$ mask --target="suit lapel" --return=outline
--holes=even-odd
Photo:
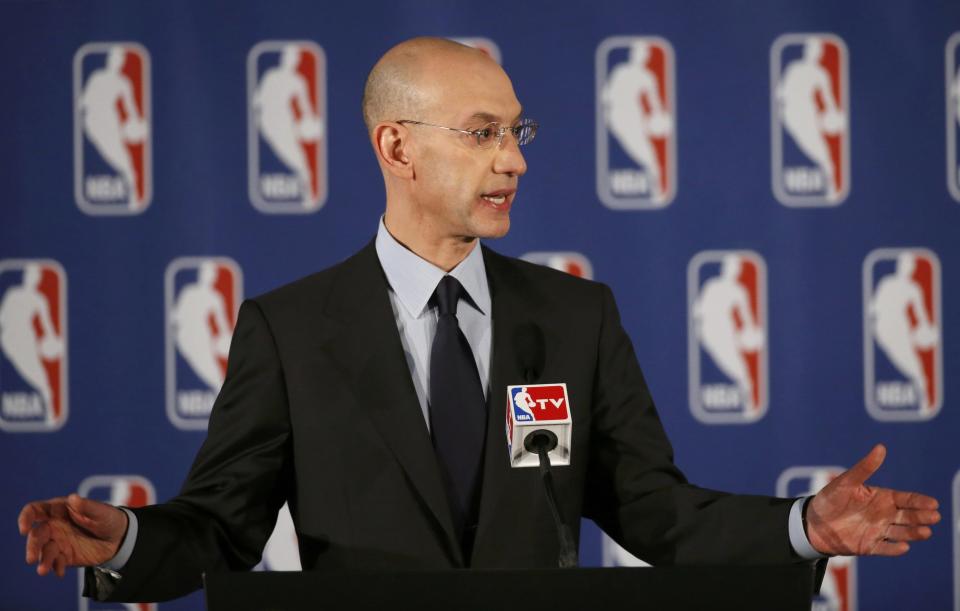
[[[360,407],[368,416],[408,476],[412,484],[444,532],[451,553],[462,566],[462,552],[454,534],[451,513],[445,494],[433,447],[413,384],[388,295],[388,286],[372,242],[356,255],[344,263],[335,283],[326,315],[341,322],[341,332],[325,343],[324,349],[332,359],[340,364]]]
[[[505,428],[506,386],[525,383],[524,373],[516,351],[515,336],[518,328],[531,323],[541,325],[539,313],[546,302],[535,287],[525,286],[514,273],[508,260],[484,247],[484,260],[491,293],[493,332],[486,446],[477,539],[481,538],[490,527],[498,507],[511,470],[508,458]]]

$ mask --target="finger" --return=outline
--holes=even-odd
[[[63,555],[59,555],[54,561],[53,567],[55,572],[59,578],[63,578],[67,567],[66,559]]]
[[[926,526],[910,526],[892,525],[887,530],[885,538],[894,541],[907,541],[924,540],[929,539],[932,534],[932,530]]]
[[[57,543],[52,540],[45,542],[41,552],[40,563],[38,564],[37,571],[39,575],[46,575],[51,571],[54,559],[59,555],[59,549]]]
[[[906,510],[902,509],[897,512],[892,524],[911,526],[926,525],[933,525],[939,522],[942,516],[938,511],[928,510]]]
[[[939,508],[939,502],[935,498],[914,492],[896,491],[892,491],[894,501],[897,507],[908,509],[920,509],[935,510]]]
[[[850,479],[852,484],[857,485],[863,484],[881,465],[885,459],[886,449],[882,444],[877,444],[868,454],[842,475]]]
[[[884,556],[899,556],[905,554],[910,548],[909,544],[903,541],[879,541],[868,553],[868,555]]]
[[[37,501],[29,503],[23,507],[18,517],[18,527],[21,535],[27,535],[33,523],[37,521],[48,519],[49,515],[47,509],[49,504],[45,501]]]
[[[30,531],[27,539],[26,550],[26,563],[31,564],[36,563],[40,558],[42,548],[49,540],[51,536],[51,531],[48,523],[41,523]]]

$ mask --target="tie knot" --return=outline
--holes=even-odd
[[[435,293],[438,309],[440,315],[450,314],[456,316],[458,303],[461,297],[465,296],[465,290],[459,281],[451,275],[445,275],[438,284]]]

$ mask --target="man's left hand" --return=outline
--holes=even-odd
[[[937,499],[921,494],[868,486],[864,483],[883,463],[887,449],[880,443],[854,466],[837,477],[821,490],[809,503],[806,516],[807,534],[811,545],[821,553],[829,555],[866,555],[899,556],[909,551],[908,541],[925,540],[932,535],[931,526],[941,520]]]

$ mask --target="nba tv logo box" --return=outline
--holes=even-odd
[[[567,391],[565,382],[555,384],[533,384],[508,386],[507,391],[506,420],[506,430],[510,460],[513,467],[539,467],[539,456],[524,449],[524,441],[529,434],[538,430],[549,430],[557,436],[558,442],[556,447],[548,453],[552,465],[569,465],[572,422]]]

